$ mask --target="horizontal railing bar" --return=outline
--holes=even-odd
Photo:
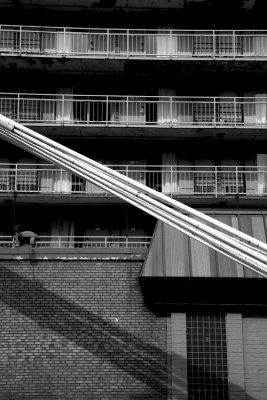
[[[69,238],[77,240],[82,239],[82,240],[99,239],[106,239],[113,240],[118,239],[122,240],[135,239],[137,242],[139,238],[143,240],[143,239],[150,240],[151,236],[132,236],[130,235],[126,236],[126,235],[122,236],[116,235],[112,236],[104,235],[81,235],[77,236],[75,235],[71,236],[65,235],[40,235],[38,238],[39,242],[40,241],[44,239],[69,239]],[[4,240],[5,238],[10,239],[14,238],[13,237],[12,235],[0,235],[0,240]]]
[[[148,169],[153,168],[158,168],[160,172],[167,172],[162,170],[162,168],[168,168],[172,170],[175,169],[185,171],[187,171],[184,169],[188,168],[187,172],[193,172],[192,169],[193,167],[195,172],[211,172],[212,167],[215,169],[222,168],[227,170],[223,172],[228,172],[230,168],[234,171],[241,169],[241,171],[255,169],[251,171],[256,173],[259,168],[261,173],[263,168],[267,170],[267,166],[262,165],[250,165],[237,165],[239,166],[231,165],[218,165],[220,164],[212,165],[182,165],[160,164],[103,164],[111,168],[116,168],[120,171],[122,167],[123,168],[129,169],[129,172],[138,172],[142,171],[154,173]],[[2,172],[2,166],[7,166],[8,171],[10,168],[8,167],[18,167],[20,171],[23,170],[35,171],[31,168],[27,168],[27,166],[32,167],[36,167],[36,171],[46,170],[50,172],[55,171],[60,171],[65,169],[53,166],[54,164],[25,163],[0,163],[0,167]],[[55,167],[52,169],[47,167]],[[207,168],[207,170],[203,170],[203,168]],[[41,169],[38,167],[42,167]]]
[[[145,101],[148,99],[155,99],[156,101],[160,100],[162,103],[166,100],[172,102],[186,99],[191,100],[201,99],[204,104],[206,104],[206,101],[213,104],[214,99],[223,103],[231,104],[231,102],[240,101],[243,105],[244,101],[256,103],[263,104],[267,103],[267,96],[262,95],[262,96],[253,97],[231,96],[181,96],[151,95],[114,95],[92,95],[74,94],[42,93],[4,92],[0,92],[0,100],[17,100],[18,98],[21,100],[47,100],[51,101],[53,100],[58,101],[58,98],[62,99],[69,101],[76,99],[86,100],[95,99],[101,101],[105,101],[108,99],[111,101],[115,100],[122,101],[135,102],[140,100]],[[265,100],[265,103],[259,102],[261,99]],[[32,96],[38,96],[36,98]],[[50,95],[53,98],[49,98]],[[12,96],[14,97],[7,97]]]
[[[152,237],[150,236],[99,236],[58,236],[54,235],[48,236],[44,236],[40,235],[35,243],[37,248],[48,247],[55,247],[59,248],[66,245],[70,245],[70,247],[94,247],[97,245],[100,247],[109,247],[113,245],[117,246],[130,247],[148,247],[151,241]],[[18,237],[10,235],[0,235],[0,248],[7,247],[17,247],[19,243],[18,242]]]
[[[1,24],[0,27],[1,30],[6,29],[16,28],[24,31],[28,29],[30,33],[32,29],[39,29],[40,32],[45,32],[44,29],[50,29],[53,33],[55,29],[62,29],[62,31],[71,32],[76,30],[78,31],[82,31],[86,32],[90,31],[113,32],[113,31],[118,32],[155,32],[159,33],[176,32],[193,33],[204,32],[212,34],[214,32],[229,33],[227,32],[234,33],[240,33],[253,32],[253,34],[257,34],[257,32],[262,32],[267,33],[267,29],[214,29],[216,30],[208,29],[179,29],[149,28],[144,28],[146,29],[138,28],[125,29],[119,28],[106,28],[90,27],[92,28],[84,27],[74,27],[52,26],[46,25],[42,26],[38,25],[21,25],[5,24]]]
[[[195,195],[204,196],[233,195],[238,194],[250,196],[267,196],[267,166],[254,166],[206,165],[207,166],[192,165],[168,165],[112,164],[108,164],[109,167],[125,176],[130,177],[140,183],[144,183],[149,187],[161,192],[172,195]],[[107,192],[92,184],[86,184],[84,180],[59,168],[52,165],[40,164],[25,164],[17,163],[9,164],[5,163],[0,163],[0,192],[37,193],[47,193],[54,194],[63,193],[68,194],[107,195]]]
[[[122,58],[153,59],[157,58],[182,59],[255,59],[253,60],[267,58],[266,44],[267,40],[267,30],[199,30],[155,29],[129,29],[54,27],[27,26],[13,25],[1,25],[0,30],[0,52],[23,56],[27,55],[44,57],[55,56],[61,57]]]
[[[267,127],[267,96],[257,94],[253,97],[234,97],[218,96],[214,97],[154,96],[85,95],[59,94],[1,93],[0,95],[0,111],[17,121],[27,124],[86,126],[123,126],[146,127],[155,126],[162,128],[197,127],[229,127],[236,128],[241,127],[248,128],[257,127]]]

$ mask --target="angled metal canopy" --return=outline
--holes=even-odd
[[[191,237],[263,276],[267,277],[267,244],[256,239],[175,200],[111,169],[60,144],[0,114],[0,137],[81,177],[104,189]]]

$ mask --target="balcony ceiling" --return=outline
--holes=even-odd
[[[134,75],[143,76],[154,74],[160,75],[164,72],[175,77],[178,73],[183,76],[194,73],[208,73],[208,74],[231,73],[237,72],[242,73],[266,74],[267,70],[266,56],[262,60],[258,59],[238,60],[231,59],[227,60],[215,60],[211,59],[203,60],[185,60],[165,60],[127,59],[113,58],[108,59],[102,58],[98,59],[90,58],[53,57],[23,56],[12,55],[1,53],[0,62],[1,72],[5,70],[9,71],[13,70],[28,70],[47,71],[53,73],[80,73],[85,74],[108,73],[130,73]]]
[[[75,26],[139,28],[172,27],[183,29],[223,29],[262,29],[266,28],[265,6],[267,0],[141,0],[1,0],[0,5],[0,13],[5,24],[16,24],[33,25],[33,20],[35,25],[68,26]],[[79,18],[73,16],[75,12],[79,13]]]
[[[114,8],[135,9],[155,8],[168,9],[180,9],[196,7],[200,7],[202,6],[212,8],[217,6],[222,7],[229,8],[230,4],[232,7],[234,3],[226,0],[221,1],[215,0],[142,0],[144,1],[136,0],[5,0],[0,2],[0,8],[19,6],[27,8],[38,8],[42,7],[48,9],[59,9],[65,8],[72,9],[87,8],[85,9],[96,8],[103,8],[110,9]],[[261,3],[261,0],[240,0],[236,2],[238,8],[244,11],[252,10],[256,3]]]

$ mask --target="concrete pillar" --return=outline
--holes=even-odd
[[[227,343],[228,368],[229,386],[229,400],[245,400],[245,391],[244,368],[243,345],[242,322],[242,314],[227,314],[226,319]]]
[[[187,400],[188,395],[187,388],[187,352],[186,329],[186,313],[176,313],[171,315],[168,326],[168,332],[167,336],[168,344],[168,384],[169,388],[168,393],[168,400]]]

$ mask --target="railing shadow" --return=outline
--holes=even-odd
[[[13,308],[34,321],[42,328],[49,329],[75,343],[79,346],[99,357],[106,360],[141,382],[165,398],[167,391],[167,355],[157,347],[143,341],[136,336],[108,322],[91,312],[46,289],[38,280],[30,280],[2,266],[0,272],[0,301]]]
[[[78,346],[106,361],[147,386],[148,394],[138,394],[135,389],[132,394],[122,395],[122,399],[166,399],[170,392],[168,376],[170,372],[167,367],[167,352],[152,344],[147,343],[139,337],[103,319],[97,315],[49,290],[37,280],[30,280],[1,265],[0,272],[0,301],[31,319],[42,328],[47,329],[73,342]],[[175,399],[185,395],[182,389],[186,387],[185,378],[172,371],[172,381],[175,386]],[[176,355],[172,355],[175,365],[184,364],[184,359]],[[22,398],[12,394],[12,400],[16,400]],[[127,394],[132,390],[128,387]],[[114,398],[108,396],[104,399]]]

